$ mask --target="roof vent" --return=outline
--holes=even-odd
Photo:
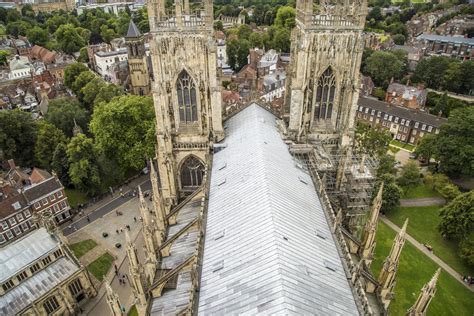
[[[320,230],[316,230],[316,235],[320,238],[326,240],[328,237],[324,232]]]
[[[308,181],[301,176],[298,176],[299,181],[307,185],[308,183]]]
[[[323,261],[326,268],[334,272],[338,271],[337,270],[337,269],[336,265],[332,262],[328,260],[325,260]]]
[[[219,170],[224,170],[222,169],[226,168],[227,164],[225,163],[226,162],[222,163],[218,169]]]
[[[216,272],[223,269],[224,267],[224,260],[221,260],[214,264],[213,268],[213,272]]]
[[[222,230],[218,232],[215,237],[214,240],[218,240],[224,237],[225,233],[225,230]]]
[[[226,183],[226,178],[223,178],[219,183],[218,181],[218,186],[220,186]]]

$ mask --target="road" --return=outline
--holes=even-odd
[[[133,196],[128,196],[128,194],[131,190],[124,192],[124,197],[120,197],[117,193],[117,197],[112,200],[106,204],[89,213],[89,222],[86,216],[84,216],[75,221],[68,226],[63,229],[63,234],[66,236],[84,227],[90,223],[102,217],[133,198]],[[149,179],[139,184],[143,192],[151,189],[151,183]]]
[[[422,244],[420,243],[408,234],[406,234],[406,240],[408,241],[424,254],[432,260],[444,270],[467,288],[472,292],[474,292],[474,288],[473,288],[462,281],[462,275],[457,272],[453,269],[451,267],[430,251]],[[382,216],[380,219],[392,229],[398,233],[401,229],[387,218]]]

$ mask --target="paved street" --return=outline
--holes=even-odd
[[[422,244],[408,234],[406,234],[406,240],[412,244],[419,250],[427,256],[449,274],[452,276],[465,287],[474,292],[474,288],[470,286],[463,282],[461,275],[453,269],[451,267],[430,251]],[[398,233],[400,231],[400,227],[399,227],[389,220],[387,217],[381,216],[380,219],[392,229]]]
[[[128,194],[133,189],[123,192],[125,197],[121,197],[119,192],[115,192],[114,195],[116,197],[106,204],[97,208],[97,209],[92,211],[88,213],[90,222],[85,215],[72,223],[63,229],[64,236],[67,236],[76,231],[84,227],[90,223],[97,220],[101,218],[105,215],[114,210],[118,207],[129,201],[134,198]],[[150,180],[146,180],[140,184],[142,191],[146,191],[151,189],[151,184]]]

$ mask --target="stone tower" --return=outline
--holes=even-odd
[[[350,143],[350,136],[353,128],[355,112],[357,107],[359,71],[363,49],[363,31],[367,9],[367,0],[319,0],[316,6],[312,0],[297,0],[296,9],[296,26],[292,34],[290,77],[287,89],[287,111],[289,111],[289,132],[298,141],[316,140],[329,145],[345,146]]]
[[[150,75],[148,70],[144,39],[134,22],[130,20],[129,28],[125,37],[127,48],[130,77],[130,84],[132,93],[136,95],[148,95],[150,92]]]
[[[150,45],[153,64],[154,81],[152,90],[157,121],[157,150],[158,170],[165,208],[169,210],[170,205],[176,203],[178,199],[193,191],[201,185],[210,147],[214,141],[222,140],[223,136],[220,87],[217,78],[216,44],[213,38],[213,6],[211,0],[204,0],[201,8],[196,8],[196,12],[190,12],[189,1],[175,0],[174,6],[169,12],[165,10],[164,0],[148,1],[148,9],[151,37]]]

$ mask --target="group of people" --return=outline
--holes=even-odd
[[[114,265],[116,277],[117,275],[119,282],[119,284],[124,285],[126,285],[126,281],[128,281],[128,275],[124,274],[121,274],[119,271],[119,269],[115,263]]]
[[[474,284],[474,278],[473,278],[470,276],[465,276],[464,274],[463,278],[463,282],[467,284],[468,285],[470,285]]]

